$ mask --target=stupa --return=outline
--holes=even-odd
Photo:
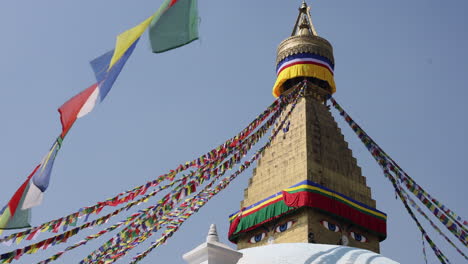
[[[370,250],[377,253],[381,250],[378,244],[386,238],[386,214],[376,209],[376,202],[372,199],[371,190],[366,184],[366,179],[363,175],[327,105],[327,98],[337,90],[334,80],[334,60],[332,44],[317,34],[310,15],[310,9],[304,1],[299,9],[299,14],[290,37],[281,42],[277,51],[277,79],[273,89],[273,96],[278,97],[305,86],[304,94],[287,121],[287,127],[281,136],[277,137],[259,160],[246,189],[240,210],[230,216],[231,226],[228,238],[241,249],[279,243],[311,243],[348,246]]]
[[[222,252],[204,250],[209,246],[214,247],[207,242],[183,256],[189,264],[255,264],[338,263],[395,264],[396,262],[379,254],[380,250],[380,242],[386,238],[386,214],[376,209],[376,202],[372,199],[371,190],[366,184],[366,179],[363,175],[327,105],[327,100],[336,90],[334,79],[334,59],[332,45],[325,39],[318,36],[311,19],[310,9],[304,1],[299,9],[299,14],[290,37],[281,42],[278,48],[276,61],[277,79],[273,89],[273,96],[278,97],[290,93],[297,89],[301,89],[302,96],[289,117],[285,113],[281,118],[287,125],[283,128],[282,135],[276,137],[258,161],[244,193],[241,209],[230,216],[229,240],[237,245],[238,251],[233,250],[224,245],[218,247]],[[224,255],[235,255],[235,259],[219,257]]]

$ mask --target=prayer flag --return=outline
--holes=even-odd
[[[58,110],[59,111],[62,125],[62,132],[61,137],[64,138],[75,121],[79,118],[84,116],[93,110],[98,102],[102,102],[109,92],[122,69],[136,46],[139,39],[136,39],[134,43],[126,50],[121,58],[110,68],[111,61],[114,51],[110,51],[90,62],[96,77],[97,82],[72,98],[62,105]]]
[[[152,51],[156,53],[160,53],[166,51],[185,45],[197,39],[198,39],[198,26],[199,22],[198,13],[197,0],[166,0],[155,14],[153,15],[149,31],[149,35]]]
[[[60,147],[59,139],[57,139],[52,147],[40,163],[28,177],[27,179],[20,187],[13,196],[6,207],[0,211],[0,230],[5,229],[11,229],[29,227],[30,215],[30,211],[29,209],[42,203],[43,193],[47,188],[50,180],[50,176],[56,155]]]
[[[118,35],[115,50],[108,52],[92,61],[91,65],[98,81],[66,102],[58,109],[62,126],[62,131],[52,147],[41,162],[15,193],[8,204],[0,212],[0,230],[29,227],[30,215],[30,208],[42,204],[43,194],[48,187],[55,158],[61,146],[62,141],[73,125],[76,120],[92,111],[98,102],[102,102],[110,90],[125,64],[135,48],[142,34],[150,26],[150,38],[153,52],[162,52],[185,45],[198,38],[198,13],[196,0],[166,0],[156,13],[135,27]]]
[[[43,159],[37,170],[33,173],[30,182],[28,191],[27,191],[22,205],[22,209],[28,209],[36,206],[41,204],[43,199],[43,194],[48,187],[53,166],[57,153],[61,146],[61,138],[58,138],[54,143],[52,147]]]
[[[128,48],[128,49],[124,51],[123,56],[121,56],[119,60],[112,64],[112,59],[115,52],[114,50],[110,51],[99,57],[90,62],[92,68],[95,74],[99,87],[99,96],[100,102],[102,102],[112,87],[117,78],[131,54],[132,54],[140,38],[137,38]]]
[[[61,137],[64,138],[67,133],[72,126],[76,119],[81,117],[87,114],[92,111],[96,104],[99,94],[98,84],[96,83],[91,86],[78,94],[66,102],[58,109],[60,116],[62,126],[62,130]]]
[[[8,203],[0,212],[0,234],[3,230],[8,229],[23,228],[30,227],[29,220],[30,222],[30,209],[22,209],[25,196],[29,188],[31,181],[30,181],[35,172],[39,169],[40,165],[39,164],[15,193]]]
[[[109,69],[113,67],[115,63],[120,60],[133,44],[135,44],[137,41],[146,30],[155,15],[153,15],[135,27],[124,32],[117,37],[115,49],[109,65]]]

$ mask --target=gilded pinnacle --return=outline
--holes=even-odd
[[[299,14],[298,16],[292,32],[291,36],[300,35],[311,35],[318,36],[313,24],[312,21],[310,14],[310,7],[308,6],[307,5],[305,1],[303,1],[299,9]],[[310,32],[306,34],[306,30]]]

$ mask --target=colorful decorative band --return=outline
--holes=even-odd
[[[335,191],[333,191],[325,187],[310,181],[305,181],[282,191],[290,194],[305,191],[309,192],[318,193],[343,203],[360,211],[366,214],[385,220],[387,218],[386,214],[376,209],[355,200],[347,196]]]
[[[327,82],[331,93],[333,94],[336,90],[336,85],[334,79],[334,65],[327,59],[321,56],[307,53],[303,53],[290,56],[286,58],[277,65],[277,78],[273,88],[273,96],[278,97],[283,93],[283,84],[288,80],[299,77],[312,77]]]
[[[278,75],[285,69],[291,66],[299,64],[311,64],[320,66],[324,67],[328,69],[333,76],[334,72],[334,65],[330,60],[325,57],[316,54],[306,53],[299,53],[301,54],[297,54],[289,56],[278,63],[277,68],[277,75]]]
[[[239,211],[230,216],[230,220],[231,224],[229,232],[229,239],[234,242],[240,234],[254,229],[261,225],[299,208],[304,207],[316,208],[345,219],[363,228],[377,233],[382,241],[386,236],[386,214],[346,196],[310,181],[303,181],[293,186]]]

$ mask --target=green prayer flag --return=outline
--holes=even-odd
[[[198,15],[197,0],[166,0],[156,14],[150,24],[149,33],[149,37],[153,53],[160,53],[185,45],[197,39],[198,39],[198,28],[199,20]]]

